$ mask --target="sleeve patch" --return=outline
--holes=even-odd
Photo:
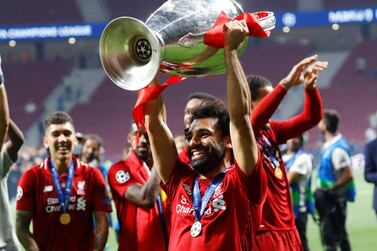
[[[128,172],[121,170],[120,170],[116,172],[115,176],[118,183],[122,184],[126,182],[130,179],[130,174]]]
[[[22,187],[18,186],[17,188],[17,192],[16,199],[17,201],[21,199],[23,195],[23,191]]]

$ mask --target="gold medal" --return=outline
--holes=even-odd
[[[275,175],[278,179],[282,179],[283,175],[282,170],[281,171],[280,167],[276,167],[275,170]]]
[[[71,216],[67,213],[62,213],[64,214],[61,214],[59,219],[61,224],[65,225],[69,224],[71,220]]]

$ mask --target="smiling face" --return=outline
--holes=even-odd
[[[217,124],[218,123],[216,118],[201,118],[193,121],[186,135],[186,139],[188,140],[189,144],[188,150],[191,163],[193,169],[199,173],[204,175],[210,171],[214,168],[218,167],[223,161],[225,153],[225,138],[222,133]]]
[[[67,162],[71,160],[74,146],[77,144],[77,140],[75,136],[75,132],[73,126],[70,122],[67,122],[63,124],[52,124],[47,127],[45,133],[44,141],[44,146],[49,149],[52,161],[56,160],[60,162]]]

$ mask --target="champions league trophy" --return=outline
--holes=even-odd
[[[158,70],[173,75],[184,77],[199,77],[225,73],[225,62],[223,49],[210,46],[204,44],[204,36],[213,26],[220,15],[224,13],[231,19],[235,18],[244,12],[237,2],[230,0],[169,0],[157,9],[144,23],[132,17],[120,17],[113,20],[108,24],[101,35],[99,52],[102,64],[106,73],[113,82],[120,87],[127,90],[139,90],[149,84],[157,74]],[[258,19],[259,25],[266,31],[273,29],[275,24],[273,13],[267,18]],[[238,52],[242,53],[247,45],[248,37],[239,45]]]

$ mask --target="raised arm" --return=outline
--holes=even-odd
[[[253,108],[252,113],[252,126],[255,131],[262,129],[268,122],[278,107],[288,91],[284,88],[283,88],[281,84],[278,84],[273,90],[273,91],[266,96]]]
[[[165,121],[164,117],[165,111],[163,103],[161,96],[158,96],[157,98],[145,104],[145,123],[149,138],[155,167],[162,181],[165,183],[168,181],[178,160],[178,155],[175,144],[173,136]],[[157,84],[156,82],[153,84]]]
[[[10,121],[8,131],[8,136],[9,140],[6,144],[5,147],[6,145],[7,152],[10,158],[13,162],[16,162],[18,157],[18,152],[22,146],[24,142],[24,136],[22,132],[14,122],[14,121],[10,119]]]
[[[4,82],[4,76],[1,67],[1,55],[0,58],[0,149],[2,148],[3,144],[7,131],[9,123],[9,112],[8,101],[5,87]]]
[[[250,174],[254,169],[258,159],[258,151],[252,128],[250,119],[251,105],[251,100],[250,93],[245,75],[238,57],[237,50],[238,45],[243,41],[248,31],[245,21],[231,21],[225,25],[225,45],[224,49],[227,71],[227,97],[230,120],[230,134],[233,147],[233,151],[236,161],[243,172]]]
[[[152,168],[151,174],[147,182],[143,185],[138,184],[132,185],[128,188],[127,189],[125,193],[125,198],[130,201],[141,207],[153,208],[156,201],[159,195],[160,189],[160,182],[161,180],[157,172],[156,168]]]
[[[311,64],[316,61],[318,55],[314,55],[306,58],[302,60],[296,65],[292,69],[287,76],[283,78],[280,82],[274,89],[274,90],[261,100],[256,107],[254,107],[252,114],[252,125],[254,130],[258,130],[263,128],[268,122],[278,107],[288,91],[291,87],[296,86],[304,82],[304,78],[303,73],[306,68]]]
[[[300,77],[300,81],[304,82],[305,96],[304,110],[298,115],[288,120],[284,121],[279,121],[275,123],[275,131],[278,138],[277,139],[278,143],[285,143],[289,139],[297,136],[310,129],[314,126],[319,123],[322,118],[322,100],[317,86],[318,72],[326,68],[329,63],[321,61],[316,61],[311,65],[306,68],[301,69]]]
[[[28,211],[25,211],[17,210],[16,215],[16,233],[19,240],[22,245],[26,251],[39,251],[39,249],[35,240],[34,239],[32,234],[29,229],[32,217],[32,212]]]

